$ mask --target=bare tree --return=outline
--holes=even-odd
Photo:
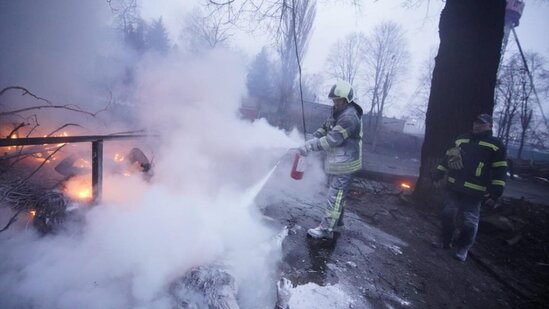
[[[530,103],[532,95],[535,90],[537,78],[543,70],[543,65],[544,61],[542,57],[535,53],[528,53],[526,57],[532,76],[532,80],[525,78],[521,83],[520,117],[520,129],[521,127],[520,136],[519,147],[517,155],[519,159],[522,158],[522,153],[530,126],[533,118],[533,109]],[[533,85],[531,81],[533,81]]]
[[[287,9],[293,7],[294,0],[225,0],[221,1],[211,0],[205,0],[207,5],[218,10],[224,10],[228,22],[235,23],[244,19],[254,24],[276,21],[277,23],[281,24]],[[349,0],[349,2],[354,3],[362,0]]]
[[[409,55],[407,44],[402,27],[398,24],[394,22],[383,22],[376,26],[366,42],[363,52],[365,56],[365,60],[368,70],[369,91],[371,98],[371,102],[369,114],[368,129],[371,135],[373,147],[375,149],[381,121],[388,97],[395,85],[400,81],[405,70]]]
[[[274,121],[281,125],[281,121],[286,113],[288,105],[294,96],[296,83],[296,79],[301,77],[301,61],[306,53],[307,47],[316,13],[316,0],[292,0],[284,11],[281,22],[280,29],[280,34],[277,51],[280,58],[279,93],[279,100],[277,112],[277,117],[281,117],[279,121]]]
[[[129,34],[136,28],[138,24],[141,19],[139,15],[137,0],[106,0],[110,8],[112,13],[115,15],[115,19],[118,23],[120,28],[125,34]]]
[[[363,33],[355,32],[347,35],[346,37],[335,42],[331,48],[327,61],[327,66],[328,74],[332,77],[347,81],[356,87],[355,82],[356,77],[363,74],[364,64],[364,54],[363,56],[364,45],[367,39]]]
[[[435,62],[436,49],[431,48],[427,57],[423,62],[421,66],[421,72],[418,80],[418,84],[414,92],[411,96],[408,105],[410,114],[417,119],[424,121],[427,110],[427,105],[431,83]]]
[[[506,64],[501,66],[499,80],[497,84],[496,99],[497,105],[496,109],[498,129],[497,130],[497,136],[502,139],[502,140],[506,146],[508,145],[511,129],[514,123],[522,97],[522,93],[521,89],[523,84],[527,81],[526,71],[522,68],[522,64],[519,55],[513,55],[507,62]]]
[[[432,173],[440,159],[455,137],[469,130],[474,117],[480,113],[492,113],[494,105],[494,92],[501,51],[506,2],[502,0],[446,0],[439,22],[440,43],[433,75],[426,119],[426,130],[422,151],[420,173],[413,195],[416,201],[432,207],[437,205],[432,184]]]
[[[544,59],[536,53],[527,53],[526,57],[535,85],[532,85],[530,78],[521,58],[520,54],[513,54],[506,63],[501,66],[499,79],[497,84],[496,99],[497,104],[496,109],[498,124],[497,136],[503,140],[505,145],[508,145],[511,137],[517,138],[519,145],[518,157],[522,157],[522,152],[524,145],[530,137],[532,121],[534,120],[534,109],[531,105],[532,95],[534,91],[534,87],[539,87],[539,81],[543,81],[544,63]],[[540,135],[532,135],[535,138]]]
[[[318,102],[318,96],[317,98],[318,93],[322,93],[324,90],[320,88],[324,83],[324,78],[322,74],[305,74],[303,77],[303,94],[304,100],[311,102]],[[326,95],[327,97],[327,92]]]
[[[520,138],[520,143],[517,155],[518,159],[522,159],[522,153],[524,146],[526,135],[531,123],[532,118],[533,114],[533,110],[529,104],[529,97],[527,97],[521,102],[520,111],[520,125],[521,129]]]
[[[198,7],[196,7],[186,16],[180,39],[191,52],[198,52],[207,49],[212,49],[218,46],[227,44],[232,34],[232,24],[226,22],[223,12],[219,10],[207,11]]]

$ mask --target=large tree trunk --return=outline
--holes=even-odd
[[[470,130],[475,116],[482,112],[492,114],[494,103],[494,92],[502,42],[506,0],[447,0],[445,7],[442,11],[439,26],[440,44],[433,75],[426,119],[426,131],[422,150],[420,174],[414,193],[415,200],[423,205],[431,207],[435,205],[431,176],[438,162],[455,137]]]

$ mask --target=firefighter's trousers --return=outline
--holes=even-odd
[[[478,228],[480,212],[480,206],[481,198],[457,192],[449,191],[445,201],[442,213],[442,238],[444,244],[455,244],[460,248],[469,249],[473,244],[475,240]],[[456,228],[458,229],[459,233],[455,239]],[[456,218],[461,218],[460,222],[456,222]],[[461,217],[457,215],[461,213]]]
[[[322,219],[320,225],[322,228],[327,229],[331,231],[335,228],[342,215],[343,210],[345,206],[346,196],[353,177],[353,174],[345,174],[341,175],[328,175],[328,187],[327,206],[324,217]]]

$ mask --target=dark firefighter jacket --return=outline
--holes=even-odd
[[[337,112],[333,109],[331,115],[320,129],[314,132],[316,144],[312,148],[317,151],[322,150],[326,151],[325,172],[333,175],[346,174],[358,171],[362,168],[362,121],[361,119],[363,112],[362,108],[357,104],[352,102],[341,111]]]
[[[507,171],[506,150],[502,142],[498,139],[492,136],[491,131],[487,131],[477,135],[470,133],[458,137],[454,142],[454,147],[460,147],[463,164],[463,168],[458,170],[448,168],[448,158],[444,159],[437,167],[437,174],[434,179],[441,179],[446,172],[448,176],[447,186],[449,190],[460,192],[470,195],[480,197],[488,193],[495,198],[501,196],[504,190]]]

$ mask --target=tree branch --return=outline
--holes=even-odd
[[[21,181],[21,183],[23,183],[29,179],[40,170],[49,159],[56,154],[59,150],[63,148],[66,144],[63,144],[45,158],[43,162],[28,176]]]
[[[211,0],[209,0],[209,4],[210,3],[214,5],[220,6],[229,5],[235,2],[235,0],[229,0],[225,2],[218,2]]]
[[[26,123],[23,122],[18,125],[8,134],[6,138],[9,138],[21,128],[30,124]]]
[[[57,129],[48,134],[47,137],[49,137],[56,133],[57,132],[67,127],[72,126],[82,127],[81,125],[72,123],[68,123],[66,124],[65,124]]]
[[[4,112],[0,112],[0,116],[4,116],[11,115],[31,110],[41,109],[46,108],[65,109],[67,110],[85,114],[95,117],[98,113],[106,110],[106,108],[98,111],[94,113],[86,111],[80,109],[75,107],[71,107],[71,105],[43,105],[41,106],[37,106],[24,108],[17,110],[10,111]]]
[[[9,90],[20,90],[23,92],[22,95],[23,96],[28,94],[29,95],[35,98],[35,99],[43,101],[51,105],[52,103],[48,100],[38,96],[34,94],[25,88],[20,86],[8,86],[0,91],[0,96],[2,95]]]
[[[0,116],[16,115],[19,113],[31,110],[34,110],[48,108],[63,109],[75,112],[81,113],[95,117],[99,113],[107,110],[111,103],[110,101],[105,108],[97,111],[94,113],[83,110],[78,107],[78,106],[70,104],[62,105],[53,105],[51,101],[40,97],[32,93],[24,87],[18,86],[9,86],[0,91],[0,96],[9,90],[15,89],[23,91],[23,95],[29,94],[36,99],[48,103],[48,105],[43,105],[30,107],[4,112],[0,112]]]

